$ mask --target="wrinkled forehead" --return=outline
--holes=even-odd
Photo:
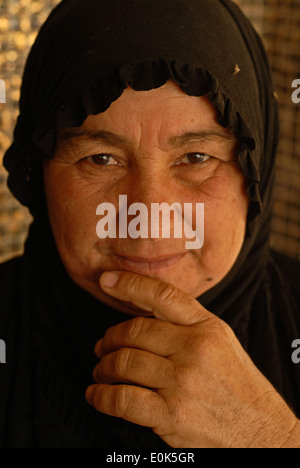
[[[206,96],[189,96],[183,92],[179,86],[169,80],[162,87],[147,91],[136,91],[128,86],[118,99],[112,103],[106,111],[98,115],[89,115],[81,126],[65,129],[58,132],[56,152],[59,147],[60,152],[65,149],[94,147],[98,144],[103,144],[107,147],[123,149],[130,152],[135,150],[139,153],[151,154],[158,148],[168,151],[181,149],[192,143],[205,145],[208,150],[209,144],[212,151],[212,144],[227,148],[238,148],[238,143],[230,128],[225,128],[217,123],[217,110]]]
[[[123,92],[118,99],[112,102],[106,111],[97,115],[88,115],[81,126],[61,130],[57,133],[61,138],[83,137],[101,130],[108,130],[110,126],[118,129],[120,134],[124,132],[123,139],[131,126],[138,133],[141,128],[147,133],[161,132],[169,135],[173,131],[180,131],[186,127],[194,128],[205,133],[209,131],[216,136],[234,137],[230,128],[224,128],[218,124],[218,111],[216,106],[212,104],[207,96],[188,96],[173,80],[169,80],[159,88],[143,91],[137,91],[128,86]]]

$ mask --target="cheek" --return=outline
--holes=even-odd
[[[223,219],[231,219],[247,214],[249,200],[246,193],[246,183],[244,177],[238,168],[230,166],[223,166],[214,176],[203,183],[201,188],[207,197],[207,206],[222,215]]]
[[[64,168],[51,162],[45,167],[44,174],[44,183],[50,221],[57,245],[60,251],[64,250],[77,251],[85,251],[90,249],[90,245],[97,241],[96,232],[96,209],[98,201],[101,196],[97,191],[97,187],[82,180],[75,175],[71,168]]]
[[[227,170],[222,173],[207,181],[203,184],[202,188],[205,200],[205,236],[204,251],[213,248],[215,252],[233,249],[238,249],[237,244],[241,247],[244,239],[246,227],[246,223],[249,201],[246,193],[245,180],[243,175],[237,170]]]
[[[99,193],[99,185],[92,183],[77,176],[76,170],[71,167],[64,167],[58,164],[50,162],[45,168],[44,173],[44,179],[46,196],[49,210],[54,217],[64,218],[64,220],[73,223],[80,223],[84,219],[85,221],[92,218],[96,213],[96,209],[101,193]]]

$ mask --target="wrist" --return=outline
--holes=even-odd
[[[265,394],[264,399],[259,404],[260,410],[256,415],[258,425],[253,423],[253,428],[258,427],[250,442],[247,446],[250,448],[300,448],[300,421],[280,395],[277,393]],[[258,422],[260,419],[260,425]]]

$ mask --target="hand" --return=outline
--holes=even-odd
[[[222,447],[300,447],[300,423],[273,387],[254,365],[227,324],[202,307],[197,300],[170,285],[159,280],[126,272],[119,272],[115,286],[105,286],[105,278],[109,278],[110,273],[104,273],[100,280],[101,287],[108,294],[119,300],[128,302],[141,309],[152,313],[154,318],[139,316],[110,328],[96,346],[95,351],[100,360],[94,371],[94,378],[97,383],[86,390],[86,399],[96,410],[116,417],[120,417],[137,424],[150,427],[170,446],[179,448]]]

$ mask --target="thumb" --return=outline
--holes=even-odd
[[[180,325],[192,325],[201,322],[210,318],[215,318],[215,316],[200,305],[196,299],[170,284],[157,279],[122,271],[116,272],[107,272],[103,273],[100,279],[100,286],[104,292],[119,300],[129,302],[141,309],[152,313],[156,318]]]

